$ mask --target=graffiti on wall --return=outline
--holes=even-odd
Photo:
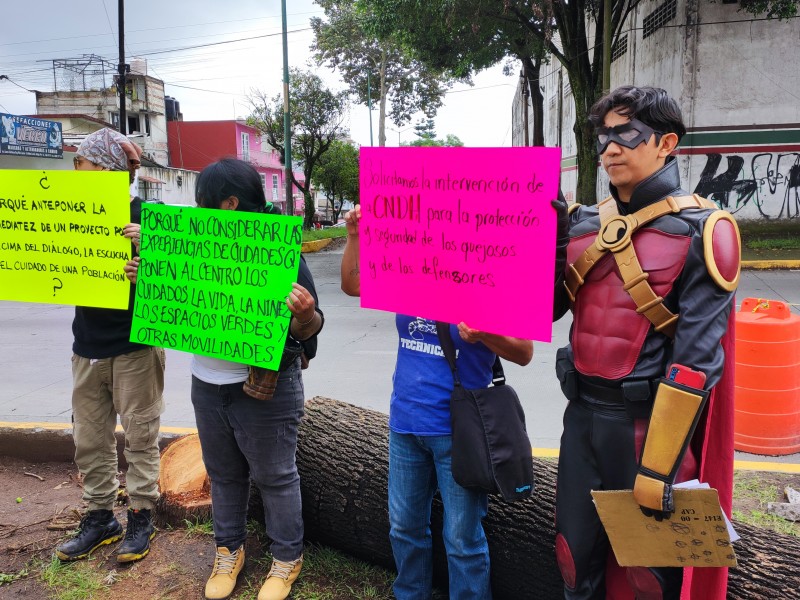
[[[721,169],[723,155],[716,153],[705,154],[706,161],[694,192],[715,202],[722,208],[735,214],[741,212],[741,217],[775,219],[800,217],[800,152],[788,153],[757,153],[747,160],[742,156],[734,154],[725,155],[726,166]]]

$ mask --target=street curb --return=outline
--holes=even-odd
[[[33,462],[71,462],[74,458],[74,445],[72,437],[72,425],[64,423],[31,422],[0,422],[0,456],[14,457]],[[736,470],[778,472],[800,474],[800,463],[784,463],[736,460],[733,465]],[[196,428],[161,427],[159,445],[162,450],[175,439],[187,434],[196,433]],[[532,448],[533,455],[538,458],[557,458],[559,453],[557,448]],[[121,470],[126,467],[123,451],[124,447],[124,439],[121,427],[117,426],[116,433]]]
[[[324,239],[315,240],[304,242],[302,242],[301,252],[306,253],[317,252],[331,243],[332,238],[326,238]]]
[[[742,269],[755,270],[796,269],[800,269],[800,260],[752,260],[748,261],[741,261],[741,265]]]
[[[72,435],[72,425],[65,423],[52,423],[44,422],[32,423],[0,422],[0,456],[14,457],[33,462],[70,462],[74,460],[75,448]],[[184,435],[197,431],[193,428],[161,427],[159,443],[161,451],[175,439]],[[117,426],[115,434],[117,442],[117,451],[120,469],[125,469],[127,465],[124,455],[124,436],[121,426]]]

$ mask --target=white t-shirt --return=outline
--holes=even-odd
[[[247,380],[248,376],[248,365],[206,356],[194,354],[192,359],[190,368],[193,375],[202,381],[214,385],[224,385],[243,382]]]

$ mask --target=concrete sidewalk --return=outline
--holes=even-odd
[[[306,397],[326,396],[388,413],[391,382],[397,343],[393,314],[359,308],[359,300],[342,294],[339,285],[339,265],[342,255],[340,249],[306,255],[315,280],[326,322],[317,356],[303,375]],[[0,421],[18,424],[57,424],[57,428],[68,428],[71,418],[71,324],[74,308],[65,306],[0,302]],[[566,343],[571,320],[567,316],[554,324],[552,344],[536,342],[533,362],[525,368],[507,365],[507,377],[518,393],[526,412],[531,442],[540,454],[552,453],[559,447],[564,401],[553,371],[556,349]],[[167,409],[161,421],[164,427],[193,428],[195,424],[189,393],[190,385],[189,354],[168,350],[165,395]],[[793,314],[800,314],[800,272],[789,270],[750,270],[743,272],[737,299],[758,297],[785,301],[791,305]],[[777,458],[747,457],[751,460],[800,464],[800,454]]]

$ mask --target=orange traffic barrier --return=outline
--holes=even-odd
[[[764,455],[783,455],[800,452],[800,316],[791,314],[789,307],[785,302],[752,298],[746,298],[735,316],[736,335],[735,348],[735,427],[734,446],[737,450]]]

